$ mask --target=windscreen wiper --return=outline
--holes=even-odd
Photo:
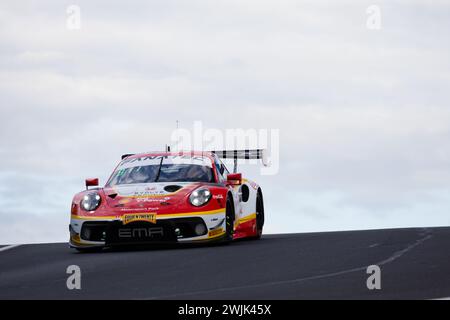
[[[162,156],[161,159],[158,170],[157,175],[154,182],[157,182],[159,179],[161,171],[162,165],[164,158],[164,156]]]

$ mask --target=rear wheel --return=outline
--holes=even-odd
[[[256,205],[256,234],[255,239],[260,239],[262,235],[264,223],[264,206],[262,193],[259,190],[257,194]]]
[[[226,205],[226,228],[225,241],[230,243],[233,239],[234,229],[234,220],[235,216],[234,209],[234,205],[230,195],[228,195]]]

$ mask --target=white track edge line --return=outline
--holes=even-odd
[[[6,251],[17,247],[21,246],[21,244],[16,244],[14,245],[10,245],[3,247],[0,248],[0,252]]]

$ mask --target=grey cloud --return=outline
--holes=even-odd
[[[372,2],[346,1],[334,4],[324,1],[279,1],[275,7],[272,1],[130,1],[125,5],[119,1],[80,1],[83,29],[71,32],[65,28],[66,6],[59,1],[4,1],[0,6],[0,92],[2,124],[0,128],[0,202],[4,208],[0,213],[0,243],[65,240],[71,195],[83,188],[84,177],[98,176],[105,181],[122,153],[159,149],[168,142],[177,119],[183,127],[191,128],[194,120],[202,120],[205,128],[279,128],[281,137],[281,172],[275,176],[260,176],[257,167],[242,166],[243,171],[263,185],[269,215],[267,228],[268,232],[284,232],[419,225],[448,225],[449,154],[450,112],[448,107],[450,71],[448,32],[450,7],[446,1],[381,1],[382,31],[370,31],[365,28],[366,9]],[[36,219],[42,227],[44,235],[33,227]]]

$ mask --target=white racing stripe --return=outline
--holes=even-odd
[[[17,245],[10,245],[3,247],[0,248],[0,252],[6,251],[20,246],[20,244],[15,244]]]

